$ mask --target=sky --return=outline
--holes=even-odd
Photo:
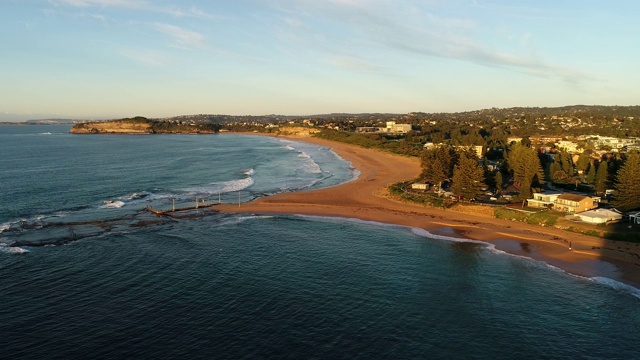
[[[101,119],[137,116],[158,117],[193,114],[263,115],[268,114],[301,115],[336,113],[458,112],[496,107],[534,107],[576,105],[638,105],[640,90],[640,1],[629,0],[233,0],[0,0],[0,122],[47,118]]]

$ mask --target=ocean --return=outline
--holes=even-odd
[[[640,291],[608,279],[578,277],[538,261],[506,254],[487,244],[433,235],[423,230],[355,220],[288,215],[221,214],[200,209],[183,218],[159,218],[144,209],[148,206],[160,209],[220,201],[235,204],[276,193],[332,186],[354,179],[359,174],[330,149],[295,141],[248,135],[69,135],[69,126],[0,126],[0,359],[84,359],[125,358],[252,359],[256,358],[353,359],[467,358],[482,359],[640,359]]]

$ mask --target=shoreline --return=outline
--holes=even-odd
[[[559,268],[571,274],[589,278],[606,277],[640,289],[640,244],[598,238],[553,228],[500,219],[486,215],[472,214],[451,209],[442,209],[396,200],[389,196],[386,190],[388,185],[417,177],[421,171],[420,160],[348,144],[311,137],[281,136],[266,134],[245,133],[241,135],[267,136],[305,142],[328,147],[360,173],[358,177],[348,182],[326,188],[278,194],[257,199],[240,205],[222,204],[215,207],[224,213],[295,214],[300,215],[351,218],[423,229],[431,234],[486,242],[494,245],[496,249],[511,254],[538,260]]]

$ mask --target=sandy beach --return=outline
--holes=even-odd
[[[640,244],[608,240],[574,233],[558,229],[499,219],[477,212],[458,211],[454,208],[445,210],[396,200],[387,195],[386,187],[393,183],[416,178],[421,171],[419,159],[400,156],[372,149],[367,149],[347,144],[310,137],[295,137],[291,139],[329,147],[361,173],[355,181],[323,189],[278,194],[239,205],[225,204],[215,207],[221,211],[231,213],[292,214],[354,218],[413,227],[424,229],[433,234],[464,238],[492,243],[497,249],[513,254],[533,258],[563,269],[572,274],[589,277],[603,276],[640,288]]]

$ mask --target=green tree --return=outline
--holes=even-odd
[[[637,153],[630,153],[625,161],[616,174],[616,181],[615,185],[616,191],[612,204],[616,208],[620,211],[626,212],[631,210],[640,209],[640,182],[638,181],[640,178],[640,155]]]
[[[592,160],[592,162],[590,162],[585,179],[585,182],[588,184],[594,184],[596,176],[596,170],[595,165]]]
[[[562,171],[564,171],[569,177],[573,176],[574,172],[571,154],[570,154],[566,152],[559,152],[558,155],[559,155],[559,159]]]
[[[549,178],[554,181],[558,181],[564,178],[566,175],[562,170],[559,160],[557,162],[555,158],[550,164],[548,174],[549,172]]]
[[[494,178],[495,180],[495,184],[497,192],[499,192],[502,190],[504,183],[503,176],[501,172],[499,171],[497,171]]]
[[[421,157],[421,163],[423,171],[421,176],[427,181],[436,184],[440,187],[442,182],[451,178],[453,174],[453,169],[456,163],[457,155],[454,149],[450,146],[441,145],[443,146],[437,146],[432,149],[424,150]]]
[[[608,182],[608,162],[603,160],[598,167],[594,183],[596,192],[598,193],[602,193],[606,190]]]
[[[580,154],[578,159],[576,163],[576,169],[579,171],[586,171],[589,166],[590,160],[588,156],[588,155],[583,152],[584,153]]]
[[[529,194],[532,192],[531,187],[539,188],[543,181],[543,173],[540,161],[535,149],[529,148],[523,145],[516,143],[510,149],[508,157],[508,165],[513,177],[514,182],[520,186],[522,192],[524,187],[529,187],[524,191]]]
[[[530,181],[526,178],[522,181],[521,185],[521,189],[519,194],[519,198],[522,200],[528,199],[533,197],[533,192],[532,190]]]
[[[453,180],[452,191],[456,194],[468,199],[472,199],[476,196],[482,193],[482,188],[485,186],[484,181],[484,172],[481,166],[479,165],[476,157],[467,153],[463,153],[458,157],[458,162],[453,171]]]

